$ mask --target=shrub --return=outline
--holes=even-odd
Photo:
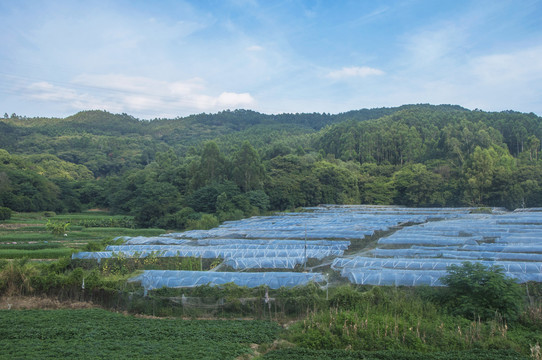
[[[7,265],[3,266],[2,271],[0,271],[0,292],[8,296],[17,295],[26,295],[32,293],[33,289],[31,282],[33,277],[37,274],[37,268],[28,262],[28,258],[23,258],[8,262]]]
[[[7,220],[11,218],[12,213],[11,209],[10,209],[6,207],[0,207],[0,221],[3,220]]]
[[[448,268],[449,274],[440,280],[448,287],[442,294],[441,300],[448,308],[452,314],[474,319],[479,317],[483,320],[493,319],[497,312],[507,320],[515,320],[519,315],[523,302],[521,288],[514,280],[506,277],[501,267],[487,267],[479,263],[464,262],[461,266],[453,265]]]
[[[201,218],[198,220],[188,220],[187,223],[187,228],[191,230],[196,229],[208,230],[216,227],[219,225],[219,221],[214,215],[208,214],[203,214]]]
[[[62,236],[60,235],[65,235],[68,230],[70,226],[70,223],[66,222],[60,222],[48,220],[46,227],[47,231],[50,231],[53,235]]]

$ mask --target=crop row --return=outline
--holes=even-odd
[[[170,358],[197,359],[231,359],[250,351],[249,343],[270,343],[276,338],[279,328],[275,323],[260,321],[216,321],[165,319],[145,319],[113,313],[98,309],[87,309],[83,310],[62,310],[46,311],[34,310],[12,311],[4,310],[0,311],[0,358],[70,358],[74,357],[93,358]]]

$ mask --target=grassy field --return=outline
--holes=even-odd
[[[123,358],[152,359],[177,358],[188,359],[234,359],[241,355],[251,353],[251,344],[271,343],[277,336],[280,327],[274,323],[261,321],[221,320],[210,321],[196,320],[138,318],[98,309],[85,309],[81,310],[0,310],[0,358],[5,359],[82,358],[86,359]]]
[[[10,220],[0,222],[0,259],[14,259],[26,257],[33,259],[57,259],[65,256],[69,256],[74,252],[84,249],[90,243],[100,244],[104,241],[110,240],[118,236],[155,236],[166,232],[162,229],[133,229],[133,218],[125,216],[112,216],[105,212],[88,212],[73,214],[66,214],[58,215],[46,212],[44,213],[15,213]],[[48,223],[69,223],[68,230],[62,234],[56,235],[46,228]]]

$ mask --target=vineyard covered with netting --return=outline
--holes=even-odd
[[[76,259],[143,258],[187,258],[216,259],[218,265],[207,271],[146,270],[130,281],[140,282],[146,291],[164,287],[191,287],[208,284],[217,285],[232,282],[238,285],[250,287],[266,286],[270,288],[289,287],[315,282],[325,287],[331,281],[348,281],[355,284],[409,286],[423,285],[440,286],[449,266],[459,265],[465,261],[478,262],[486,266],[498,266],[503,268],[505,275],[521,282],[542,281],[542,209],[526,209],[509,212],[499,209],[484,212],[474,208],[410,208],[383,206],[321,206],[294,213],[284,213],[229,222],[210,230],[195,230],[152,237],[121,237],[123,245],[111,245],[99,252],[80,252],[72,255]]]

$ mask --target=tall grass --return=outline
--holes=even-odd
[[[344,349],[374,351],[381,350],[412,350],[424,352],[473,349],[477,348],[490,349],[509,349],[518,350],[516,345],[508,338],[508,325],[497,315],[494,320],[482,322],[478,319],[470,320],[443,314],[433,303],[423,300],[413,291],[376,287],[369,291],[356,295],[356,301],[345,304],[331,300],[334,305],[330,309],[311,313],[304,320],[297,323],[289,329],[287,339],[301,347],[313,349]]]

